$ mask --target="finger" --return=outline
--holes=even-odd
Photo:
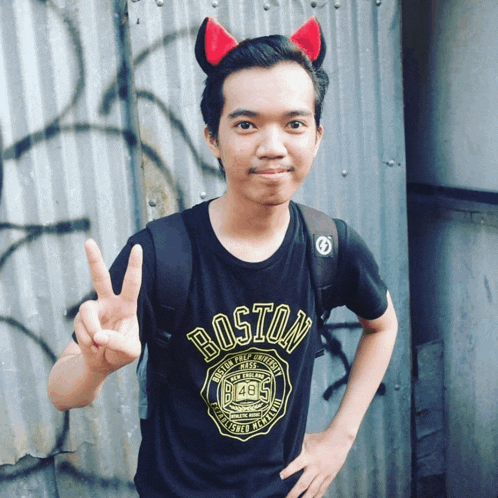
[[[103,298],[108,297],[113,295],[113,291],[110,276],[103,260],[101,252],[96,242],[89,238],[85,243],[85,249],[86,253],[93,285],[98,297]]]
[[[94,339],[95,343],[102,347],[105,346],[109,350],[120,353],[131,361],[135,359],[140,355],[141,350],[141,346],[137,333],[137,338],[131,338],[112,330],[101,330],[95,334]]]
[[[98,353],[99,349],[99,345],[95,343],[91,336],[88,333],[81,319],[75,320],[74,327],[75,332],[78,345],[79,345],[82,352],[85,350],[89,350],[93,353]]]
[[[306,473],[303,473],[297,482],[285,498],[296,498],[301,497],[304,492],[307,491],[311,483],[311,477],[307,476]],[[304,496],[308,498],[315,495],[309,495],[307,492]]]
[[[322,480],[319,476],[316,476],[307,487],[306,491],[302,498],[318,498],[322,496],[322,493],[320,493]]]
[[[286,479],[297,472],[305,468],[305,460],[302,452],[297,458],[292,461],[289,465],[280,472],[280,476],[282,479]]]
[[[81,349],[85,347],[89,348],[93,341],[92,339],[86,330],[82,322],[80,313],[78,312],[75,318],[73,323],[74,329],[76,336],[77,342]]]
[[[138,244],[133,246],[129,258],[127,269],[124,278],[120,296],[126,300],[135,304],[137,302],[142,281],[142,266],[143,254],[142,247]]]
[[[94,335],[101,330],[101,326],[98,314],[98,305],[96,301],[87,301],[81,305],[78,313],[79,319],[77,324],[75,320],[75,330],[77,334],[78,342],[80,339],[78,332],[81,334],[82,344],[87,347],[90,347],[94,342]]]
[[[333,478],[328,478],[323,481],[318,491],[317,496],[319,498],[324,496],[329,486],[333,480]]]

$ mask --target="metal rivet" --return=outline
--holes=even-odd
[[[393,159],[391,159],[387,162],[388,166],[394,167],[392,166],[395,166],[397,163],[398,162]]]
[[[318,2],[314,1],[312,1],[310,5],[311,5],[312,8],[316,8],[318,4]]]
[[[215,0],[212,2],[212,7],[214,8],[218,7],[218,2],[219,1]]]
[[[205,191],[201,191],[200,194],[199,193],[201,199],[205,199],[207,197],[207,193]]]
[[[156,0],[157,7],[158,6],[163,6],[164,4],[164,0]]]
[[[149,206],[154,207],[157,205],[156,201],[152,199],[150,200],[149,201]]]
[[[132,2],[138,2],[140,0],[132,0]]]
[[[347,170],[343,170],[341,174],[342,174],[343,177],[346,177],[348,175],[348,171]]]
[[[342,6],[341,5],[339,1],[336,1],[334,5],[335,8],[338,9]]]
[[[401,386],[397,384],[394,386],[395,391],[396,390],[397,391],[401,389]]]
[[[376,0],[376,5],[379,6],[382,4],[382,0]]]
[[[264,10],[269,10],[271,6],[269,5],[271,4],[267,3],[265,4],[264,5]]]

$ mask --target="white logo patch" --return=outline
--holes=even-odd
[[[330,237],[325,236],[321,236],[316,239],[315,246],[316,249],[321,256],[326,256],[330,254],[332,250],[332,242]]]

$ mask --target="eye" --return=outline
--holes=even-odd
[[[302,121],[292,121],[287,125],[293,130],[298,130],[302,129],[305,125]]]
[[[254,126],[251,122],[246,121],[243,121],[236,124],[235,127],[245,131],[255,127]]]

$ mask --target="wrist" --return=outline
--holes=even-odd
[[[94,384],[103,382],[106,378],[113,370],[106,365],[92,365],[91,362],[87,362],[85,358],[83,358],[83,374],[86,382]]]
[[[358,433],[359,428],[354,424],[349,423],[341,420],[340,418],[336,417],[325,431],[325,439],[335,439],[339,436],[342,440],[352,445],[356,438]]]
[[[63,411],[73,408],[85,406],[93,402],[98,395],[101,389],[107,374],[92,370],[86,362],[82,354],[75,354],[73,355],[65,355],[58,361],[52,369],[49,379],[47,388],[49,397],[54,405],[58,410]]]

